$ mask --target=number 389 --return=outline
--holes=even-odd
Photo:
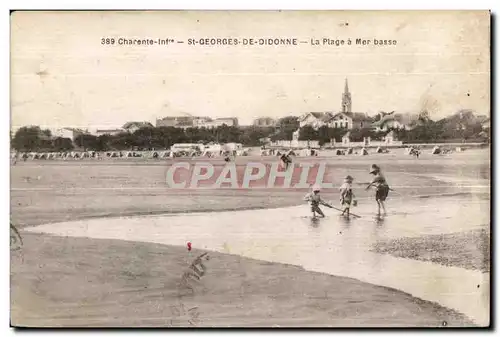
[[[101,44],[104,45],[110,45],[115,44],[115,39],[113,38],[102,38],[101,40]]]

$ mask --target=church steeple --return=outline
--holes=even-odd
[[[349,91],[347,77],[345,80],[345,85],[344,92],[342,96],[341,111],[345,113],[349,113],[352,112],[352,106],[351,95]]]

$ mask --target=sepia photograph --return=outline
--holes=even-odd
[[[13,328],[221,328],[490,328],[491,194],[491,14],[489,10],[401,11],[228,11],[190,10],[124,11],[19,10],[10,12],[10,323]]]

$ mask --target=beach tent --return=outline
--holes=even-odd
[[[405,149],[405,154],[410,155],[412,155],[413,154],[415,149],[413,147],[409,147]]]
[[[347,151],[348,156],[349,155],[353,154],[354,151],[353,148],[349,148]]]
[[[237,150],[236,153],[237,156],[248,156],[249,154],[248,152],[250,151],[247,149],[240,149],[242,150]]]
[[[344,155],[344,152],[342,150],[338,149],[336,151],[336,155]]]
[[[442,152],[440,148],[438,147],[440,146],[435,146],[432,150],[432,154],[440,154]]]
[[[303,156],[305,156],[306,157],[311,155],[311,150],[309,149],[303,149],[300,151],[300,155]]]
[[[159,152],[158,155],[159,158],[170,158],[168,157],[172,158],[174,155],[174,151],[161,151],[163,152]]]
[[[377,153],[384,153],[384,152],[381,147],[377,147],[376,152]]]
[[[368,151],[364,148],[362,148],[360,153],[359,154],[359,155],[364,156],[364,155],[368,155]]]
[[[241,143],[227,143],[223,145],[223,149],[226,151],[230,151],[241,150],[243,147]]]

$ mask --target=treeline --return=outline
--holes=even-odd
[[[274,127],[240,127],[223,125],[216,128],[200,128],[150,127],[139,129],[133,133],[125,132],[114,135],[102,135],[98,136],[87,134],[77,135],[74,140],[67,138],[51,137],[50,130],[42,130],[39,126],[22,127],[14,135],[11,142],[12,147],[19,151],[70,151],[74,149],[100,151],[134,149],[138,150],[167,149],[176,143],[207,143],[211,142],[228,143],[232,142],[241,143],[247,146],[257,146],[261,144],[259,140],[276,132]]]

